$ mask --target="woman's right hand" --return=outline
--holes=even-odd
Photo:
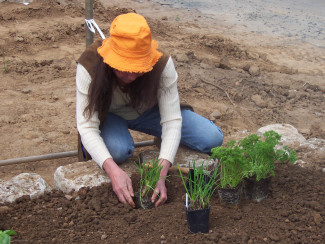
[[[103,169],[105,170],[108,175],[110,179],[112,184],[113,190],[116,194],[120,202],[125,203],[129,203],[134,209],[135,205],[132,198],[133,197],[134,197],[133,187],[132,186],[132,182],[129,176],[116,164],[112,158],[109,158],[104,161],[103,165]]]

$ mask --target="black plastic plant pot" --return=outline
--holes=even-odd
[[[136,210],[137,209],[151,209],[155,206],[154,205],[151,201],[151,197],[141,197],[141,201],[140,198],[140,196],[138,192],[135,192],[133,200],[134,200]]]
[[[238,184],[235,188],[230,187],[218,189],[218,193],[220,198],[222,202],[233,205],[234,204],[239,204],[241,198],[243,186],[242,184]]]
[[[186,213],[189,230],[192,233],[207,233],[209,230],[209,221],[210,207],[208,208],[196,210],[186,210]]]
[[[256,179],[256,177],[252,177],[248,178],[245,178],[244,181],[244,190],[245,198],[249,200],[253,200],[259,202],[266,198],[268,198],[267,197],[269,193],[269,187],[271,179],[270,177],[264,179],[260,179],[258,182]]]

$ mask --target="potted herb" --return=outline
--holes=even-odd
[[[218,170],[214,170],[211,175],[203,163],[200,167],[195,167],[195,161],[192,161],[192,167],[189,161],[189,166],[190,170],[188,176],[185,178],[182,174],[180,166],[178,164],[179,173],[186,191],[186,201],[185,203],[187,220],[190,232],[193,233],[199,233],[197,232],[205,233],[209,231],[210,200],[217,186],[216,182]]]
[[[153,208],[154,204],[151,202],[151,198],[155,190],[155,188],[159,180],[161,179],[160,175],[161,169],[162,171],[163,166],[159,165],[159,161],[157,158],[149,162],[141,163],[137,164],[138,170],[140,175],[140,179],[139,183],[138,190],[135,194],[135,203],[137,208],[149,209]]]
[[[246,169],[244,170],[245,180],[244,178],[245,192],[246,199],[255,200],[259,202],[268,196],[269,188],[271,177],[275,175],[274,171],[276,167],[275,164],[276,161],[285,162],[289,160],[290,162],[294,162],[297,160],[295,151],[288,148],[289,147],[284,146],[283,149],[275,149],[276,145],[278,145],[281,138],[281,135],[272,130],[264,133],[262,137],[255,134],[250,135],[239,142],[246,156],[248,161]]]
[[[235,140],[233,140],[228,143],[226,147],[222,146],[211,149],[211,158],[218,158],[219,162],[219,169],[220,173],[219,175],[220,185],[220,189],[218,189],[219,196],[222,201],[228,204],[237,204],[240,202],[242,191],[242,184],[244,176],[243,172],[246,165],[247,160],[243,152],[243,151]]]
[[[11,238],[11,236],[16,235],[18,234],[13,230],[9,230],[1,231],[0,229],[0,244],[10,244]]]

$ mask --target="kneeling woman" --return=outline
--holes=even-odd
[[[94,160],[110,177],[113,189],[120,201],[134,206],[132,182],[128,175],[119,166],[134,152],[134,143],[129,129],[146,133],[161,138],[159,162],[163,167],[161,173],[162,177],[166,176],[169,168],[173,163],[179,144],[181,144],[204,153],[209,153],[211,148],[222,145],[223,135],[220,129],[210,121],[187,108],[181,109],[177,87],[177,74],[171,57],[162,52],[158,51],[158,45],[151,37],[151,31],[143,16],[133,13],[118,15],[112,23],[110,29],[110,37],[102,42],[98,41],[89,46],[78,60],[76,75],[77,99],[76,105],[77,115],[77,126],[82,145]],[[160,179],[155,190],[161,196],[155,204],[156,208],[167,200],[167,191],[164,179]],[[158,195],[154,194],[152,198],[153,203]]]

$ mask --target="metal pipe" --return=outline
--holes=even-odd
[[[73,151],[62,152],[49,154],[48,154],[33,156],[20,158],[8,159],[4,160],[0,160],[0,166],[8,165],[13,164],[30,162],[46,160],[62,158],[66,157],[70,157],[77,156],[78,154],[77,150]],[[149,141],[135,142],[134,144],[135,148],[149,146],[154,145],[154,140],[147,140]]]
[[[0,166],[12,164],[29,162],[45,160],[54,159],[60,158],[67,157],[77,156],[77,150],[73,151],[63,152],[48,154],[47,154],[35,156],[31,156],[27,157],[10,159],[2,160],[0,162]]]
[[[85,19],[90,20],[88,19],[93,19],[93,0],[85,0]],[[86,24],[85,23],[86,46],[87,47],[91,44],[93,43],[94,39],[94,33],[90,31]]]

